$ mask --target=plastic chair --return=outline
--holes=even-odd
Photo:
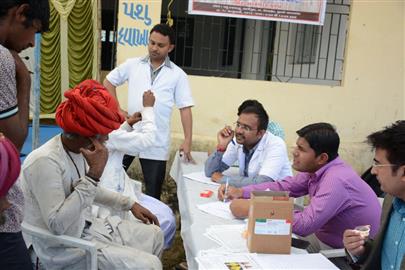
[[[32,241],[39,239],[50,241],[60,244],[61,247],[72,247],[81,249],[85,251],[86,255],[86,269],[91,270],[98,270],[97,261],[97,253],[96,244],[92,242],[78,238],[73,237],[65,235],[55,235],[46,230],[29,224],[25,222],[21,224],[23,235],[24,233],[24,238],[32,239]],[[62,258],[67,261],[70,259],[68,258]]]

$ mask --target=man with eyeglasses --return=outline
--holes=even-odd
[[[233,130],[230,126],[226,126],[218,132],[217,137],[218,143],[216,151],[210,155],[205,164],[205,173],[207,177],[211,177],[212,181],[220,183],[227,183],[237,187],[281,179],[292,174],[290,162],[288,158],[285,142],[280,138],[266,131],[269,119],[268,115],[261,103],[256,100],[246,100],[238,107],[238,119]],[[239,176],[224,176],[222,173],[235,163],[237,160],[239,164]]]
[[[228,187],[227,195],[223,184],[218,191],[218,197],[221,201],[225,197],[232,200],[230,207],[232,212],[236,217],[243,218],[247,217],[249,213],[249,199],[252,191],[257,190],[288,191],[291,197],[309,196],[310,204],[303,209],[294,211],[292,226],[292,232],[310,242],[309,252],[316,252],[327,249],[343,247],[342,238],[343,232],[347,229],[362,225],[371,225],[370,237],[373,237],[378,231],[381,206],[374,192],[358,175],[353,169],[340,158],[338,152],[340,139],[334,127],[328,123],[315,123],[306,126],[297,131],[298,137],[293,154],[293,168],[299,173],[292,177],[286,177],[281,181],[264,183],[246,186],[242,188]]]
[[[387,194],[384,200],[380,226],[380,230],[374,239],[367,239],[356,230],[351,229],[344,232],[343,239],[344,246],[350,255],[349,259],[352,259],[355,264],[365,270],[372,269],[405,269],[405,172],[405,121],[397,121],[396,123],[380,131],[370,134],[367,138],[368,142],[375,150],[374,162],[371,173],[375,174],[381,186],[381,190]]]

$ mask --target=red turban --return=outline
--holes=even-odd
[[[67,99],[58,106],[55,117],[58,125],[66,132],[74,133],[86,137],[91,137],[97,134],[105,135],[118,128],[125,118],[119,113],[117,101],[108,92],[105,87],[95,80],[85,80],[74,88],[66,91],[64,95]]]
[[[10,188],[16,181],[19,175],[21,167],[20,156],[19,158],[19,153],[13,143],[1,134],[0,137],[0,197],[5,196]]]

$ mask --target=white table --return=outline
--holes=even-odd
[[[197,209],[196,205],[211,202],[217,200],[217,187],[211,185],[184,179],[183,175],[194,172],[201,171],[204,169],[204,163],[207,158],[207,153],[203,152],[193,152],[192,155],[197,164],[187,164],[181,161],[177,152],[170,171],[170,176],[177,182],[177,192],[181,221],[181,234],[186,254],[187,261],[189,269],[198,269],[198,265],[195,259],[199,251],[219,247],[217,243],[204,236],[206,230],[210,225],[233,224],[242,224],[243,220],[228,220],[213,216],[203,212]],[[200,192],[207,189],[211,190],[215,193],[209,198],[200,197]],[[292,253],[296,254],[303,253],[307,252],[300,249],[292,248]]]

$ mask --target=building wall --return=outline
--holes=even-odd
[[[194,146],[201,150],[200,144],[206,146],[208,141],[214,146],[217,131],[226,124],[235,123],[237,106],[245,99],[257,99],[263,103],[268,111],[270,118],[280,123],[286,131],[286,142],[292,148],[296,139],[295,131],[307,124],[322,121],[330,122],[335,125],[341,137],[341,156],[350,163],[360,172],[370,165],[372,154],[363,142],[368,134],[396,120],[404,118],[405,112],[405,72],[404,68],[405,46],[404,40],[405,34],[405,1],[365,1],[353,0],[351,10],[342,86],[335,87],[222,78],[214,77],[189,76],[191,86],[196,105],[193,110],[194,126]],[[182,138],[182,129],[178,111],[174,109],[172,127],[174,139]],[[126,93],[121,91],[120,98],[122,104],[126,104]]]

